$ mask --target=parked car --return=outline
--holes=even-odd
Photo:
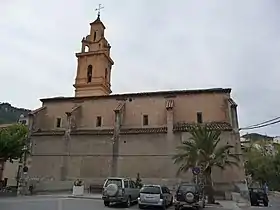
[[[262,187],[252,186],[247,189],[249,189],[249,193],[250,197],[251,206],[259,206],[260,202],[261,203],[265,206],[267,207],[269,203],[268,195],[265,193],[263,188]]]
[[[140,195],[138,199],[138,204],[140,209],[142,209],[145,207],[155,206],[160,207],[164,209],[167,207],[172,205],[173,203],[173,196],[169,189],[167,187],[158,185],[145,185],[141,188],[140,193]]]
[[[194,183],[181,183],[178,188],[176,192],[175,198],[174,200],[175,210],[178,210],[182,208],[189,207],[196,209],[204,208],[205,206],[205,198],[203,189],[198,185]]]
[[[103,187],[102,197],[105,206],[109,206],[111,202],[112,203],[121,203],[125,204],[126,207],[130,207],[131,203],[136,202],[138,198],[140,189],[136,187],[136,183],[132,180],[130,178],[110,177],[105,180]]]

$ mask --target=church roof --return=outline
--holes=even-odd
[[[231,88],[213,88],[209,89],[202,89],[182,90],[176,90],[164,91],[144,92],[133,93],[115,94],[107,95],[93,96],[73,97],[60,97],[46,98],[40,99],[41,102],[54,101],[61,101],[76,100],[97,99],[114,98],[118,99],[122,99],[132,97],[150,97],[154,96],[169,97],[179,95],[201,94],[222,93],[229,93],[231,92]]]

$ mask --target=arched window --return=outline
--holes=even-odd
[[[86,45],[84,50],[85,52],[89,52],[89,46]]]
[[[92,65],[89,65],[87,69],[87,83],[90,83],[92,80]]]
[[[94,31],[94,34],[93,41],[97,40],[96,39],[97,33],[98,32]]]
[[[107,81],[108,77],[108,71],[106,67],[105,70],[105,82],[109,82]]]

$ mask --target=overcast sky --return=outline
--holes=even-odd
[[[79,51],[81,47],[81,39],[89,33],[89,22],[95,20],[96,14],[95,9],[100,2],[105,6],[101,14],[101,19],[107,28],[105,34],[112,47],[112,57],[115,61],[112,78],[112,89],[114,93],[149,91],[175,89],[209,88],[216,87],[229,87],[233,89],[232,96],[239,106],[239,115],[241,127],[261,122],[265,120],[280,116],[280,88],[279,84],[280,72],[280,1],[274,0],[172,0],[101,0],[47,0],[43,1],[33,0],[0,0],[0,7],[0,101],[10,103],[15,106],[33,109],[40,106],[40,98],[56,96],[74,96],[73,85],[76,74],[76,59],[74,53]],[[280,135],[280,124],[254,131],[273,135]]]

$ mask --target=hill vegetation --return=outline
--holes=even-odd
[[[11,104],[7,103],[0,103],[0,124],[6,124],[13,123],[17,122],[21,114],[23,114],[25,117],[30,111],[30,110],[22,108],[13,107]]]
[[[242,137],[248,140],[255,141],[266,141],[266,140],[268,141],[273,140],[273,137],[269,136],[256,133],[249,133],[242,136]]]

